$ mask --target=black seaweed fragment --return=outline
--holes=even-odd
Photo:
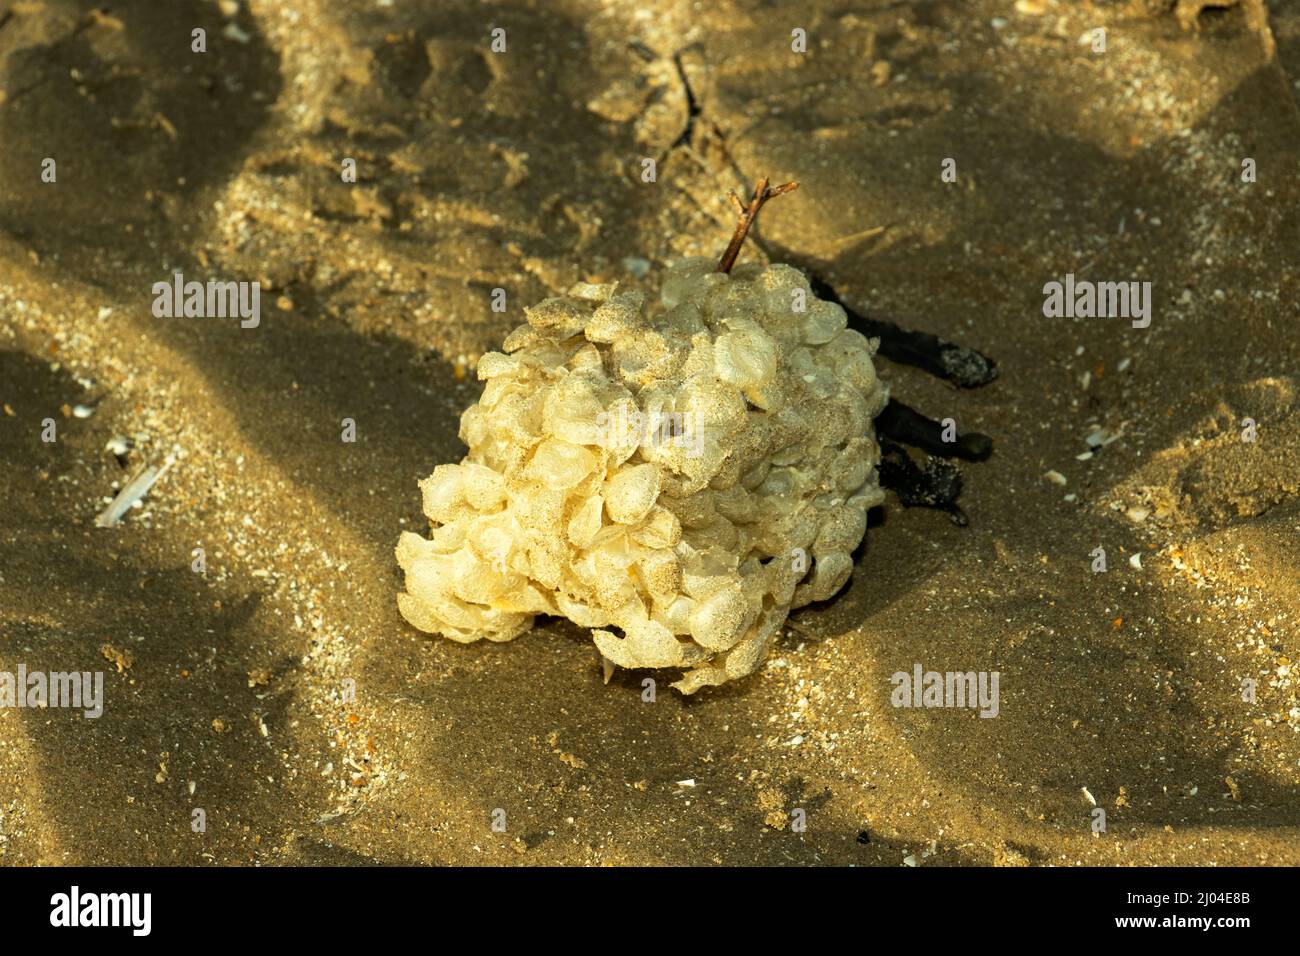
[[[957,434],[954,441],[943,440],[944,426],[892,397],[874,422],[882,455],[879,471],[880,486],[894,492],[904,507],[927,507],[945,511],[954,523],[964,528],[969,520],[957,501],[962,488],[962,471],[947,459],[981,462],[991,455],[994,443],[989,436],[976,432]],[[997,362],[974,349],[942,341],[932,334],[908,331],[888,321],[867,318],[846,305],[827,282],[808,271],[810,286],[816,297],[837,303],[846,311],[850,327],[867,336],[880,338],[879,354],[888,359],[913,366],[965,388],[981,387],[997,378]],[[914,447],[928,454],[925,463],[918,465],[904,446]]]
[[[867,337],[880,339],[879,354],[893,361],[913,366],[965,388],[981,387],[993,381],[998,375],[997,362],[974,349],[943,341],[933,334],[906,330],[891,322],[862,315],[844,302],[830,284],[808,271],[811,290],[818,298],[839,304],[847,313],[849,326]]]

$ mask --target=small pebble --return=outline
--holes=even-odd
[[[647,275],[651,267],[651,262],[645,258],[630,256],[624,258],[622,261],[623,268],[636,279],[642,279]]]

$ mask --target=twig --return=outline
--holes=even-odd
[[[735,231],[715,271],[722,273],[729,273],[734,265],[744,241],[762,207],[768,200],[797,188],[798,182],[789,182],[773,188],[769,186],[769,178],[763,177],[756,184],[753,195],[746,208],[734,191],[729,194],[733,206],[737,211],[739,218]]]

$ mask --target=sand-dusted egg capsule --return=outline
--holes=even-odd
[[[584,283],[526,310],[527,321],[477,365],[485,392],[461,417],[461,436],[470,449],[462,463],[440,465],[420,484],[431,537],[403,533],[396,552],[407,581],[398,606],[411,625],[461,641],[508,640],[527,630],[536,614],[560,614],[593,631],[594,642],[607,661],[624,668],[682,668],[674,687],[685,693],[745,676],[761,665],[791,608],[829,597],[845,584],[866,525],[866,510],[882,499],[874,468],[879,458],[871,423],[888,398],[872,364],[872,343],[846,327],[843,308],[815,299],[803,274],[785,265],[740,265],[728,276],[704,260],[685,260],[668,270],[658,308],[647,308],[640,293]]]

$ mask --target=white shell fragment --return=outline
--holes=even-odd
[[[145,496],[157,481],[162,477],[175,461],[174,456],[168,456],[161,468],[146,466],[138,470],[114,498],[97,516],[95,520],[96,526],[104,528],[113,527],[119,523],[123,515]]]
[[[561,615],[588,629],[604,661],[623,668],[682,668],[685,675],[673,686],[685,694],[747,675],[758,669],[791,609],[829,598],[846,583],[866,526],[866,511],[884,498],[875,477],[879,454],[871,423],[888,398],[871,362],[875,344],[848,328],[842,308],[815,299],[803,274],[785,265],[739,267],[730,275],[713,272],[711,262],[693,258],[676,264],[665,276],[660,309],[646,310],[641,293],[586,283],[525,311],[529,321],[477,365],[485,392],[462,416],[460,434],[470,451],[460,464],[440,465],[420,484],[431,537],[403,532],[395,553],[407,579],[398,606],[411,625],[461,641],[509,641],[530,627],[536,614]],[[803,289],[807,309],[793,311],[794,289]]]

